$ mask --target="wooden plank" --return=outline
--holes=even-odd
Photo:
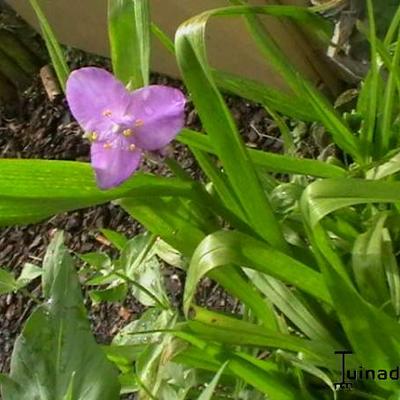
[[[277,74],[264,61],[246,30],[244,22],[240,19],[225,19],[211,22],[208,34],[210,62],[214,66],[221,69],[265,82],[275,87],[286,88],[285,84]],[[94,53],[109,56],[106,23],[107,0],[58,0],[42,2],[42,6],[59,39],[63,43]],[[270,17],[263,17],[267,29],[274,37],[299,70],[307,76],[316,84],[324,82],[334,91],[337,80],[328,67],[306,40],[301,32],[293,26]],[[208,9],[225,6],[229,3],[225,0],[151,0],[152,19],[164,30],[172,36],[179,25],[188,18]],[[154,40],[154,47],[152,63],[152,70],[174,76],[179,76],[175,61],[158,42]],[[26,20],[37,27],[35,17],[26,0],[7,0]],[[307,0],[281,0],[280,3],[304,5]],[[250,0],[252,5],[265,5],[268,1],[262,0]]]

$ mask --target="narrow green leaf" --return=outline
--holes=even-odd
[[[295,157],[267,152],[248,148],[249,155],[252,161],[258,168],[271,172],[295,174],[304,175],[308,175],[316,177],[333,178],[345,177],[347,173],[344,169],[335,165],[320,161],[311,159],[303,159]],[[208,136],[188,129],[184,129],[177,138],[180,142],[207,152],[213,154],[217,154]]]
[[[311,362],[315,363],[320,366],[329,366],[330,368],[337,369],[337,364],[334,352],[335,347],[331,343],[315,340],[310,340],[293,335],[285,334],[269,329],[264,326],[257,325],[241,320],[237,318],[197,307],[193,307],[191,315],[192,320],[188,322],[188,327],[195,333],[207,338],[215,340],[220,343],[256,346],[263,348],[283,349],[297,353],[301,353]]]
[[[220,379],[225,369],[229,362],[225,362],[218,371],[211,382],[210,383],[204,390],[198,398],[198,400],[212,400],[213,396],[214,393],[216,389]]]
[[[307,221],[312,228],[323,218],[327,215],[341,208],[357,204],[386,203],[394,203],[400,201],[400,182],[388,182],[358,179],[325,179],[310,184],[303,193],[301,202],[303,211]]]
[[[184,297],[184,311],[188,313],[197,285],[201,278],[214,269],[226,265],[230,263],[247,267],[267,274],[271,276],[293,285],[317,298],[329,303],[331,302],[330,297],[325,286],[321,282],[321,278],[320,274],[302,263],[267,245],[242,233],[230,231],[220,231],[206,237],[200,244],[193,255],[187,274]]]
[[[241,204],[247,215],[248,222],[258,234],[270,243],[279,248],[287,250],[287,245],[284,239],[278,222],[264,193],[248,154],[230,113],[223,99],[216,86],[206,60],[205,51],[205,29],[207,21],[215,12],[208,12],[188,21],[179,28],[176,35],[176,49],[178,61],[183,77],[198,111],[204,127],[207,132],[235,192]]]
[[[389,295],[386,282],[385,270],[382,253],[383,249],[383,230],[388,214],[382,213],[376,216],[376,220],[367,232],[362,234],[356,239],[352,253],[352,264],[355,280],[360,293],[366,300],[378,307],[384,306],[389,299]]]
[[[286,376],[277,372],[277,368],[275,363],[267,361],[262,361],[243,353],[235,352],[228,352],[220,346],[208,341],[184,332],[176,332],[175,335],[187,341],[200,349],[222,365],[222,363],[228,362],[227,370],[229,370],[250,385],[259,390],[263,393],[268,395],[273,400],[298,400],[302,399],[297,390],[291,384]]]
[[[63,90],[65,90],[65,86],[70,72],[69,68],[66,62],[64,54],[56,38],[52,29],[40,7],[38,0],[29,0],[31,5],[35,12],[39,22],[46,45],[48,51],[50,56],[60,84]]]
[[[109,0],[108,5],[108,20],[109,36],[111,47],[111,55],[114,73],[120,80],[133,89],[148,85],[149,80],[150,62],[150,28],[151,30],[149,4],[149,0]]]

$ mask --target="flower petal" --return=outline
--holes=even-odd
[[[66,95],[68,103],[72,113],[82,127],[89,132],[95,131],[99,133],[112,129],[113,124],[113,120],[117,119],[124,115],[129,104],[130,100],[130,95],[122,83],[116,79],[113,75],[104,69],[92,67],[87,67],[73,71],[68,79],[66,87]]]
[[[91,148],[91,164],[95,171],[98,186],[102,189],[109,189],[119,185],[130,177],[139,166],[141,159],[141,150],[135,150],[133,151],[119,147],[105,148],[104,144],[100,143],[92,143]]]
[[[160,149],[170,143],[184,126],[185,117],[184,110],[186,100],[184,95],[180,90],[160,85],[153,85],[142,88],[136,91],[131,94],[131,102],[127,113],[134,115],[135,121],[135,125],[133,129],[135,133],[135,143],[141,148],[152,151]]]

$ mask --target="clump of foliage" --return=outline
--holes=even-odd
[[[321,42],[329,42],[332,27],[312,9],[284,6],[251,7],[240,1],[231,1],[232,5],[198,14],[179,27],[174,43],[150,21],[147,1],[109,1],[109,26],[115,76],[132,89],[148,84],[150,29],[176,56],[184,81],[204,128],[204,133],[183,129],[176,139],[189,146],[208,180],[207,186],[191,179],[176,163],[169,162],[175,176],[167,178],[138,172],[119,187],[105,191],[97,188],[90,166],[84,163],[35,160],[0,160],[0,223],[4,225],[39,221],[56,213],[114,200],[153,234],[129,244],[119,238],[115,244],[123,251],[117,262],[88,255],[86,261],[98,268],[90,283],[109,284],[108,288],[91,294],[99,300],[121,298],[130,287],[151,309],[120,333],[111,347],[103,349],[121,373],[118,385],[116,370],[102,355],[89,335],[74,274],[59,235],[51,246],[42,271],[44,295],[48,301],[32,314],[15,348],[10,377],[1,376],[4,400],[22,398],[18,390],[29,388],[30,398],[54,399],[116,399],[120,384],[123,392],[139,391],[141,398],[158,399],[331,399],[396,399],[400,392],[398,379],[359,379],[351,392],[334,390],[334,383],[340,381],[341,365],[335,351],[352,350],[347,367],[353,370],[361,367],[378,371],[389,371],[397,367],[400,357],[400,278],[398,262],[399,244],[400,165],[399,148],[400,43],[399,39],[400,7],[396,13],[383,41],[376,36],[372,0],[368,0],[369,27],[360,26],[371,46],[370,71],[360,86],[356,105],[343,114],[293,68],[257,17],[266,14],[303,23]],[[283,77],[293,92],[289,95],[256,82],[212,69],[207,62],[206,31],[210,18],[245,17],[249,31],[267,59]],[[246,148],[220,90],[228,90],[263,105],[274,114],[285,138],[285,154],[277,154]],[[280,115],[323,125],[340,154],[325,161],[295,157],[290,132]],[[206,275],[217,281],[243,304],[242,315],[229,316],[193,305],[197,283]],[[184,316],[172,309],[161,287],[155,256],[186,269]],[[35,1],[31,0],[37,11],[59,80],[65,84],[69,74],[63,55]],[[8,276],[11,291],[18,289],[18,283]],[[39,367],[25,368],[34,361]]]

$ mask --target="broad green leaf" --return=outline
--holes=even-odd
[[[220,231],[206,237],[197,248],[192,258],[187,274],[184,296],[184,307],[185,313],[188,313],[197,285],[202,277],[214,269],[226,265],[230,263],[243,266],[265,273],[286,283],[293,285],[311,295],[328,303],[332,303],[330,297],[325,285],[321,281],[321,277],[320,273],[264,243],[242,233],[230,231]]]
[[[0,269],[0,295],[10,293],[16,291],[19,287],[18,283],[15,278],[14,275],[4,269]]]
[[[108,20],[109,36],[111,47],[111,55],[114,73],[120,80],[133,89],[148,85],[149,80],[150,60],[150,32],[151,28],[150,19],[149,0],[108,0]]]
[[[88,264],[92,267],[99,271],[103,269],[108,270],[110,270],[112,262],[109,256],[106,254],[102,252],[89,252],[91,253],[80,254],[79,257],[81,260]]]
[[[157,259],[154,255],[155,236],[145,234],[136,236],[130,240],[121,253],[120,261],[120,265],[124,270],[126,275],[130,280],[135,282],[153,295],[151,298],[137,286],[133,286],[131,290],[136,299],[145,306],[153,306],[160,304],[167,308],[170,306],[166,292],[164,280],[160,265]],[[158,299],[156,304],[154,298]]]
[[[106,228],[100,230],[103,235],[119,250],[122,250],[126,244],[127,244],[128,240],[124,235],[118,232],[108,229],[104,229]]]
[[[196,184],[189,182],[184,182],[171,178],[164,178],[138,173],[127,182],[115,189],[104,191],[97,188],[92,170],[89,164],[77,162],[59,161],[2,159],[0,163],[0,226],[15,224],[25,224],[39,221],[58,213],[86,207],[111,201],[125,196],[146,197],[177,194],[193,196],[196,190],[192,190]]]
[[[157,344],[149,344],[143,353],[138,358],[135,367],[136,373],[140,380],[142,388],[139,394],[140,398],[147,398],[146,394],[151,393],[154,398],[158,398],[157,394],[161,387],[163,382],[162,368],[170,359],[174,353],[174,337],[169,334],[163,334]],[[171,329],[176,325],[177,316],[173,316],[169,318],[163,328],[166,329]],[[142,389],[147,388],[147,391]]]
[[[31,5],[35,12],[39,22],[46,45],[48,51],[52,61],[58,79],[61,86],[64,91],[65,89],[66,82],[70,72],[69,68],[66,62],[64,54],[56,38],[52,29],[40,7],[38,0],[29,0]]]
[[[33,264],[27,263],[25,263],[21,272],[17,280],[17,282],[20,288],[23,287],[27,285],[32,281],[42,275],[43,269]]]
[[[21,334],[16,342],[12,356],[10,377],[23,388],[23,392],[17,392],[11,387],[3,387],[2,395],[4,400],[30,400],[34,399],[49,400],[68,398],[71,388],[71,383],[73,378],[73,400],[115,400],[119,395],[119,386],[116,369],[106,358],[100,347],[96,343],[91,333],[83,303],[83,298],[80,290],[79,281],[70,257],[63,245],[63,236],[59,232],[53,240],[46,255],[43,267],[43,283],[45,296],[48,301],[36,309],[26,323]]]
[[[132,345],[146,345],[158,342],[163,333],[157,331],[164,329],[170,325],[175,316],[174,316],[173,312],[156,308],[150,308],[143,313],[140,318],[130,323],[120,330],[113,340],[113,345],[121,346]]]
[[[132,371],[132,367],[133,363],[137,360],[138,356],[145,350],[146,345],[110,345],[106,346],[101,347],[108,359],[114,363],[118,367],[120,371],[124,373],[128,373]]]
[[[126,282],[123,283],[115,283],[111,285],[105,289],[101,290],[93,290],[89,292],[89,295],[95,305],[102,302],[123,302],[126,297],[128,292],[128,288]]]
[[[186,270],[187,266],[187,261],[182,254],[160,238],[158,238],[155,243],[154,250],[158,257],[169,265],[179,269]]]

